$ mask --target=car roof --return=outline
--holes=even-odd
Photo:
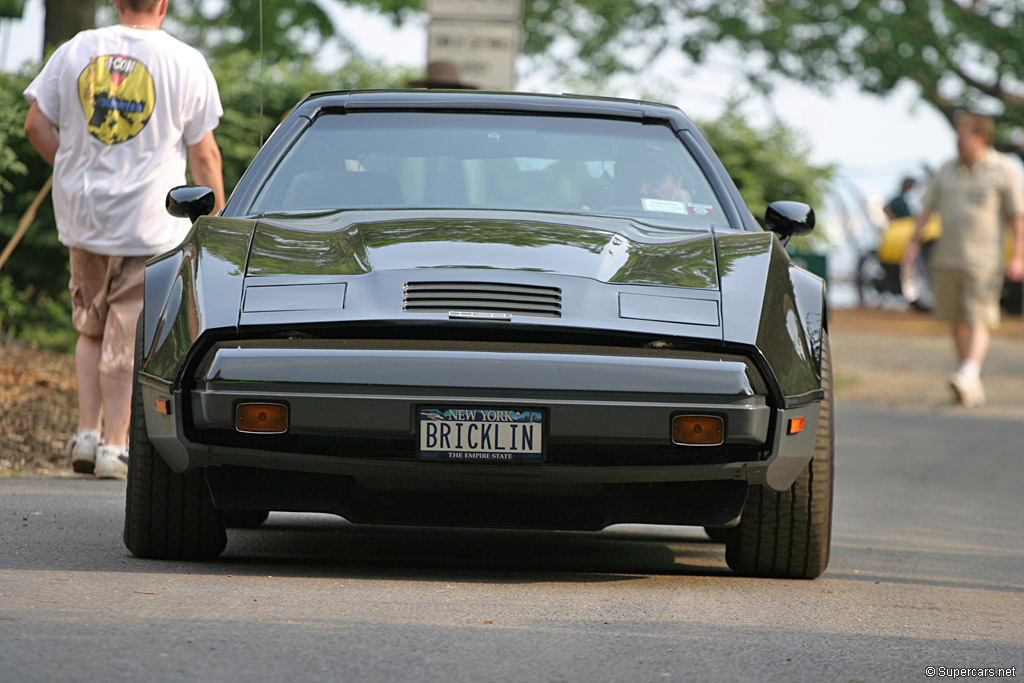
[[[292,114],[312,118],[329,110],[358,111],[477,111],[493,113],[533,113],[555,115],[577,115],[615,118],[672,120],[680,128],[692,128],[692,123],[678,107],[654,102],[588,95],[499,92],[467,90],[413,89],[394,89],[390,90],[355,90],[311,93],[296,107]]]

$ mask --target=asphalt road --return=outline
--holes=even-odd
[[[264,529],[230,531],[228,549],[221,561],[206,563],[142,561],[129,556],[120,542],[124,484],[77,478],[0,478],[0,680],[9,683],[37,681],[510,681],[924,681],[930,667],[1014,667],[1017,678],[1024,676],[1024,422],[971,415],[883,414],[860,405],[839,403],[837,496],[832,563],[823,578],[811,581],[741,579],[728,574],[721,546],[708,542],[699,529],[626,526],[595,534],[355,527],[333,517],[272,515]]]

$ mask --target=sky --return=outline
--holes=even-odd
[[[772,114],[805,135],[811,147],[812,162],[836,164],[843,179],[852,183],[874,203],[881,203],[893,193],[904,174],[923,176],[923,165],[935,168],[955,153],[954,135],[943,117],[917,99],[910,85],[885,98],[859,93],[852,84],[843,84],[827,95],[793,84],[782,84],[767,102],[760,98],[751,98],[744,112],[755,124],[766,124]],[[699,68],[668,57],[655,64],[647,74],[618,80],[604,93],[628,97],[652,96],[680,107],[694,119],[713,118],[720,114],[730,92],[747,92],[737,69],[731,69],[727,61]],[[329,10],[336,24],[354,39],[365,55],[391,64],[422,68],[426,60],[426,16],[397,30],[390,21],[366,10]],[[22,20],[4,20],[0,32],[0,69],[13,70],[26,60],[39,60],[42,48],[43,0],[28,0]],[[558,93],[566,87],[541,75],[520,78],[518,89]]]

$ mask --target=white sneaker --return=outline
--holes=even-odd
[[[100,433],[94,430],[81,430],[74,435],[68,443],[66,449],[70,458],[73,471],[88,474],[94,471],[97,449],[102,443]]]
[[[983,386],[979,378],[968,376],[960,372],[955,372],[950,375],[949,382],[956,396],[957,401],[966,407],[976,407],[984,404],[986,399]]]
[[[103,445],[97,449],[96,455],[95,472],[97,478],[118,479],[126,479],[127,475],[129,456],[126,447]]]

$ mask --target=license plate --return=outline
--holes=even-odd
[[[423,459],[458,461],[492,461],[499,462],[526,461],[539,462],[543,460],[543,412],[535,410],[524,410],[465,408],[420,408],[419,413],[419,457]]]

